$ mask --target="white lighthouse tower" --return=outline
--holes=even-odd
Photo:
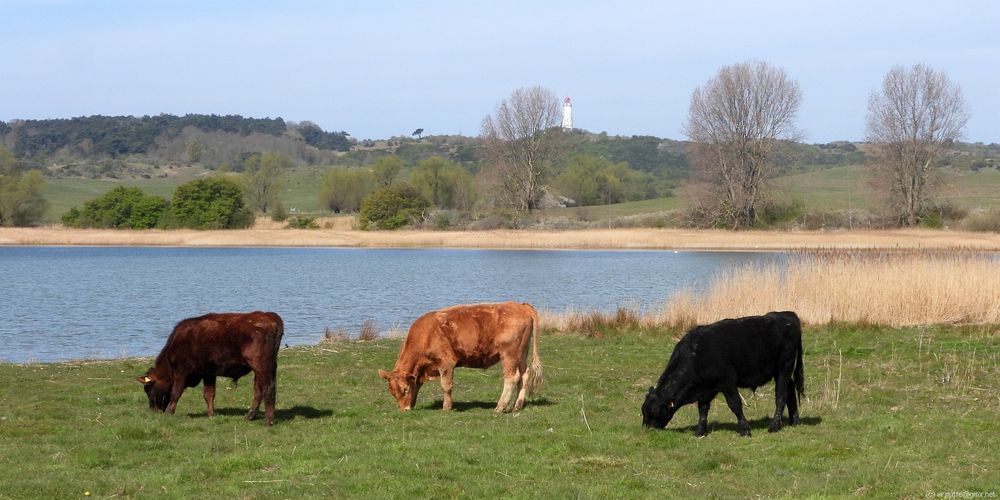
[[[564,101],[562,119],[561,125],[562,129],[567,130],[573,130],[572,115],[572,106],[570,97],[565,97]]]

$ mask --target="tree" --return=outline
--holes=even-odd
[[[921,63],[908,68],[896,66],[887,73],[880,90],[872,92],[868,106],[866,138],[874,147],[874,165],[887,187],[893,204],[899,210],[900,222],[911,226],[917,223],[931,194],[931,182],[936,162],[953,142],[959,139],[969,116],[960,87],[943,73]]]
[[[419,190],[423,197],[430,202],[432,206],[451,209],[470,209],[475,202],[475,182],[471,174],[458,165],[439,156],[434,156],[418,162],[410,177],[410,183]]]
[[[390,187],[397,176],[403,167],[403,163],[401,159],[394,155],[379,158],[372,166],[372,170],[375,176],[376,184],[380,187]]]
[[[568,144],[561,129],[561,109],[559,97],[550,90],[536,86],[514,90],[509,97],[498,104],[493,114],[483,120],[481,134],[487,161],[491,164],[500,185],[498,196],[501,202],[508,204],[521,211],[529,211],[535,208],[543,193],[542,186],[547,179],[554,163],[564,154]]]
[[[380,188],[374,191],[363,200],[359,217],[359,221],[361,229],[397,229],[408,224],[412,220],[421,216],[428,205],[417,189],[407,184],[403,184],[399,186]]]
[[[277,196],[282,186],[282,175],[293,166],[292,160],[281,154],[266,152],[267,153],[251,155],[244,160],[243,171],[244,190],[248,201],[251,207],[264,213],[268,213],[268,208],[278,202]]]
[[[164,227],[183,227],[197,229],[222,229],[245,228],[253,224],[253,212],[244,205],[243,194],[239,183],[221,176],[216,176],[192,181],[177,187],[173,195],[170,208],[164,218]]]
[[[781,141],[794,141],[799,137],[793,123],[801,103],[801,92],[797,83],[788,77],[784,70],[760,61],[725,66],[703,86],[693,90],[685,132],[693,144],[690,151],[696,170],[708,184],[717,187],[713,191],[721,209],[720,214],[733,229],[752,227],[756,219],[756,206],[763,182],[773,173],[773,166],[769,161]]]
[[[423,128],[418,128],[410,135],[416,136],[419,141],[424,131],[424,129]]]
[[[333,168],[325,176],[320,187],[319,200],[322,205],[337,213],[344,212],[357,212],[360,208],[361,202],[375,187],[375,178],[373,173],[367,169],[357,168]]]
[[[140,188],[134,187],[117,186],[98,198],[86,202],[81,209],[73,208],[62,217],[62,223],[68,227],[93,228],[145,229],[156,227],[168,207],[168,201],[162,198],[145,194]]]
[[[656,196],[657,192],[650,175],[630,169],[627,163],[623,162],[614,163],[598,156],[585,154],[572,156],[564,169],[552,182],[560,193],[572,199],[579,205],[595,205],[645,199]]]
[[[23,173],[19,171],[16,158],[12,152],[0,145],[0,226],[12,227],[30,226],[40,224],[49,205],[42,195],[41,190],[44,183],[44,179],[41,173],[33,170]]]

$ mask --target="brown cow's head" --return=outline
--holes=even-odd
[[[152,368],[146,374],[137,378],[138,381],[144,385],[144,389],[147,395],[149,403],[149,408],[163,412],[167,408],[170,397],[170,387],[166,381],[160,379],[152,373]]]
[[[662,400],[651,386],[645,400],[642,406],[643,426],[663,429],[669,423],[677,409],[677,405],[673,400]]]
[[[388,381],[388,386],[390,394],[395,398],[401,411],[409,411],[414,405],[416,400],[416,396],[420,386],[415,375],[406,373],[396,370],[389,372],[379,369],[379,376]]]

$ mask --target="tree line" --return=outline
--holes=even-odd
[[[220,132],[245,136],[252,134],[280,136],[295,130],[305,143],[318,148],[339,151],[348,151],[352,144],[346,132],[326,132],[314,123],[288,124],[281,118],[252,118],[235,115],[214,115],[192,114],[181,116],[163,114],[155,116],[93,116],[65,119],[19,120],[8,123],[0,122],[0,142],[9,145],[18,157],[25,158],[54,155],[66,148],[83,157],[115,157],[148,153],[157,147],[157,141],[177,137],[189,126],[207,132]]]

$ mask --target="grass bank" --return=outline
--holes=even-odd
[[[744,395],[754,435],[748,439],[738,437],[733,416],[719,399],[708,416],[712,432],[703,440],[692,437],[697,409],[685,406],[665,432],[641,430],[639,409],[645,389],[656,381],[674,344],[671,331],[608,331],[601,337],[544,334],[540,345],[547,386],[519,415],[494,416],[491,411],[501,387],[498,370],[457,370],[455,385],[456,410],[441,413],[441,388],[433,382],[423,389],[415,411],[399,414],[375,370],[392,366],[401,340],[341,341],[280,352],[277,425],[270,427],[241,419],[253,385],[246,380],[234,391],[219,390],[216,417],[207,418],[199,389],[186,391],[175,416],[150,413],[135,377],[148,367],[150,359],[32,365],[0,364],[0,495],[14,497],[150,497],[425,497],[484,496],[549,497],[650,497],[864,495],[910,497],[949,492],[996,492],[1000,452],[1000,330],[995,326],[892,328],[837,326],[810,328],[804,334],[807,397],[802,405],[803,425],[769,435],[765,429],[774,405],[769,386]]]

